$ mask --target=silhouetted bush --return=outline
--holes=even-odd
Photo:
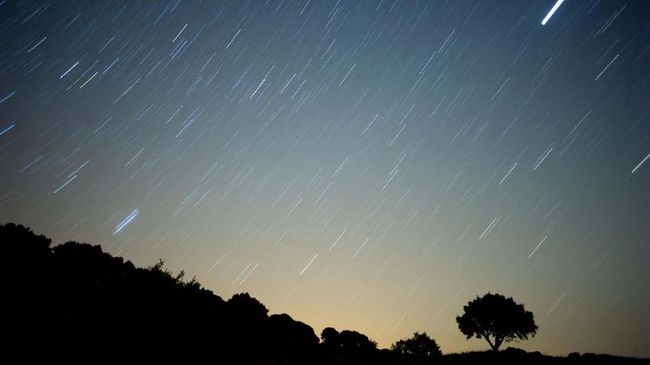
[[[398,354],[409,364],[427,364],[432,362],[442,356],[440,349],[436,342],[425,333],[421,333],[415,332],[411,338],[398,341],[392,345],[392,350]]]

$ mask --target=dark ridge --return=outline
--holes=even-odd
[[[0,241],[2,245],[2,269],[3,305],[1,321],[3,334],[2,357],[23,362],[42,359],[93,362],[110,360],[129,361],[179,360],[184,363],[203,361],[230,364],[466,364],[493,363],[552,364],[640,364],[649,362],[645,360],[590,354],[572,354],[567,357],[552,357],[510,348],[500,352],[476,352],[442,355],[436,342],[424,333],[396,342],[390,350],[377,348],[377,344],[364,335],[355,331],[326,328],[318,338],[310,326],[285,314],[269,315],[266,307],[247,293],[237,294],[226,301],[203,287],[194,279],[186,280],[182,272],[175,275],[166,270],[162,261],[148,268],[137,268],[130,262],[103,252],[100,246],[71,241],[51,248],[49,238],[36,234],[24,226],[8,223],[0,227]]]

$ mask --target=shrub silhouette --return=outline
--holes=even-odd
[[[511,298],[505,298],[503,295],[487,293],[482,297],[469,302],[464,308],[464,314],[455,318],[460,330],[468,339],[472,337],[483,338],[487,341],[493,351],[497,352],[502,343],[520,339],[528,339],[529,335],[534,336],[538,328],[535,323],[533,313],[525,310],[523,305],[517,303]]]
[[[405,359],[407,359],[410,364],[423,364],[428,363],[442,356],[440,349],[436,342],[425,333],[415,332],[411,338],[400,340],[393,344],[391,348],[392,350],[400,355]]]
[[[331,327],[327,327],[322,330],[321,335],[321,339],[323,346],[331,349],[331,351],[336,351],[336,349],[340,347],[339,338],[339,332],[335,329]]]

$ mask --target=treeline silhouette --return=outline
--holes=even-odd
[[[410,338],[398,341],[389,349],[378,349],[377,344],[357,331],[325,328],[319,338],[311,327],[284,314],[269,314],[265,306],[247,293],[237,294],[226,300],[204,288],[194,279],[185,280],[183,272],[175,275],[165,269],[162,261],[148,268],[137,268],[130,262],[103,252],[100,246],[71,241],[51,248],[50,238],[35,233],[23,226],[10,223],[0,226],[2,295],[1,318],[3,358],[11,359],[18,355],[21,362],[45,358],[92,362],[118,360],[123,363],[138,360],[150,362],[182,359],[183,363],[205,361],[220,364],[460,364],[476,363],[575,364],[638,364],[644,360],[589,354],[573,354],[567,358],[551,357],[510,348],[502,352],[453,354],[443,356],[436,342],[424,333],[416,333]]]

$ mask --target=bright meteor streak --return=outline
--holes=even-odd
[[[135,209],[117,225],[113,234],[114,235],[115,235],[119,233],[131,222],[138,216],[140,212],[139,209]]]
[[[545,25],[548,21],[554,14],[560,6],[564,1],[565,0],[557,0],[557,2],[555,4],[548,13],[543,20],[542,19],[541,25]]]

